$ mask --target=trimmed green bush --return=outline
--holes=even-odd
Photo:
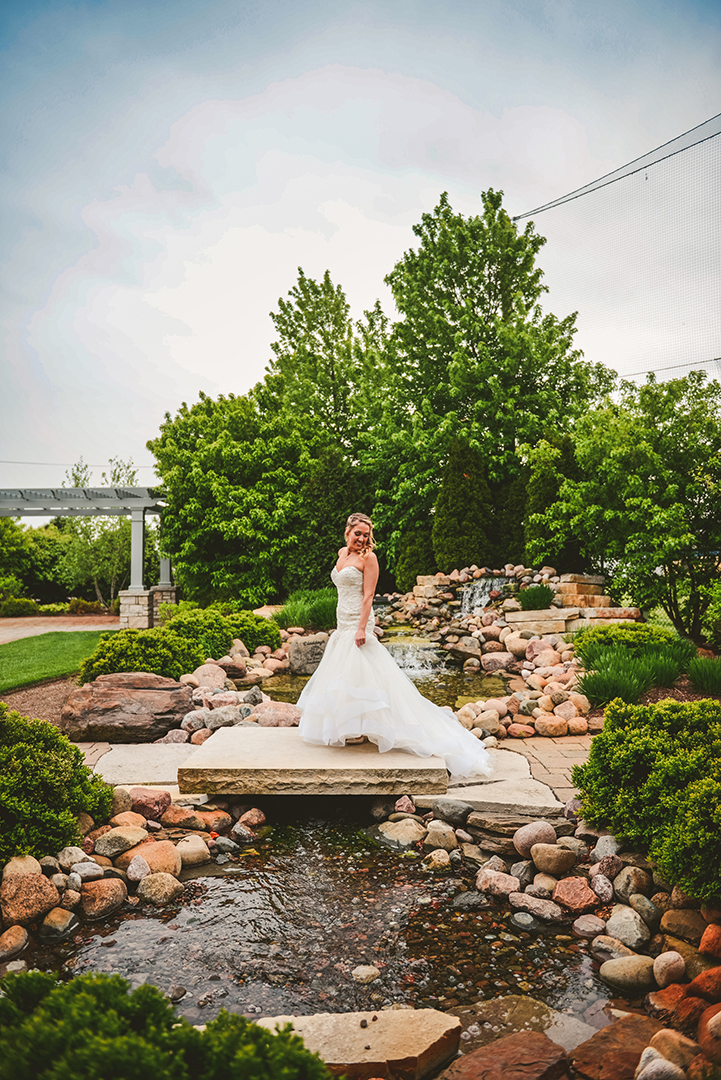
[[[0,1080],[55,1080],[62,1075],[91,1080],[144,1080],[151,1075],[154,1080],[330,1080],[330,1074],[319,1057],[306,1049],[301,1038],[288,1027],[274,1034],[242,1017],[224,1011],[201,1032],[179,1016],[159,989],[147,984],[129,993],[129,984],[118,975],[82,975],[63,986],[51,974],[35,971],[6,977],[0,1002]]]
[[[624,837],[631,847],[648,851],[666,877],[697,899],[721,895],[721,845],[717,842],[721,820],[721,703],[709,700],[683,703],[668,701],[649,706],[633,706],[615,699],[606,710],[603,731],[593,739],[587,764],[573,769],[573,783],[579,788],[584,820],[595,826],[608,827],[615,835]]]
[[[99,824],[107,820],[113,791],[83,763],[83,754],[55,727],[46,721],[25,719],[0,701],[0,865],[16,854],[29,854],[41,858],[80,840],[76,817],[81,812],[86,812]]]
[[[396,588],[403,593],[410,592],[416,584],[416,578],[420,575],[434,575],[438,570],[433,548],[430,526],[427,528],[406,533],[400,544],[400,555],[395,570]]]
[[[717,695],[721,694],[721,659],[698,656],[694,656],[687,665],[687,673],[694,688],[699,692]]]
[[[173,614],[166,620],[164,628],[166,632],[172,632],[197,647],[203,653],[203,658],[210,657],[217,659],[227,654],[235,635],[231,630],[228,620],[215,607],[205,609],[187,609]]]
[[[645,623],[617,623],[606,626],[596,626],[580,631],[574,638],[576,653],[587,667],[593,666],[587,657],[598,654],[599,647],[604,648],[615,645],[622,645],[630,652],[640,651],[648,645],[668,645],[679,640],[675,631]],[[593,649],[596,653],[592,654]]]
[[[336,626],[337,593],[334,587],[318,590],[300,590],[291,594],[282,609],[275,616],[275,621],[280,627],[287,628],[292,626],[321,631],[328,630]]]
[[[523,611],[528,611],[545,610],[549,608],[556,595],[553,589],[547,585],[543,584],[530,586],[526,589],[521,589],[517,597]]]
[[[68,604],[68,610],[69,614],[84,615],[103,614],[107,614],[108,609],[103,604],[98,601],[89,601],[79,598],[71,598]]]
[[[44,615],[63,615],[69,613],[68,603],[57,602],[59,603],[54,603],[42,604],[38,606],[38,613]]]
[[[31,599],[25,598],[10,597],[0,604],[0,617],[20,617],[37,615],[39,610],[36,602]]]
[[[191,672],[203,662],[207,654],[198,643],[167,629],[153,628],[144,630],[128,629],[103,635],[95,652],[82,663],[78,678],[79,683],[91,682],[100,675],[140,671],[151,672],[168,678],[177,679],[183,674]]]
[[[240,638],[251,653],[261,645],[269,646],[272,650],[279,649],[281,642],[279,627],[275,621],[254,614],[250,610],[226,617],[231,631],[231,638]]]

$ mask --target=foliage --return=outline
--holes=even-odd
[[[548,609],[556,595],[555,591],[550,586],[543,584],[533,585],[521,590],[518,594],[517,598],[523,611],[543,610]]]
[[[0,517],[0,578],[11,576],[22,580],[30,562],[30,542],[26,531],[19,525],[15,519],[8,517]]]
[[[416,577],[434,575],[438,570],[433,548],[431,529],[429,528],[418,530],[414,530],[405,534],[400,545],[400,553],[395,570],[395,576],[397,588],[400,592],[406,593],[411,591],[416,584]]]
[[[10,598],[20,598],[25,590],[23,583],[18,577],[13,574],[6,574],[0,577],[0,602]]]
[[[0,644],[0,693],[30,685],[48,679],[72,675],[78,671],[82,662],[96,649],[102,635],[101,631],[53,631],[37,636]]]
[[[694,688],[698,692],[716,695],[721,695],[721,659],[699,656],[695,656],[689,663],[687,667],[687,673]]]
[[[525,511],[525,557],[528,565],[547,561],[569,573],[582,573],[588,570],[588,562],[581,550],[581,544],[577,537],[561,537],[550,531],[548,522],[543,515],[556,502],[561,486],[566,479],[580,480],[581,471],[575,458],[575,446],[573,437],[569,433],[559,434],[547,433],[530,452],[531,469],[527,489],[527,501]]]
[[[80,812],[88,813],[98,824],[107,819],[112,799],[112,789],[83,764],[83,754],[49,722],[26,719],[0,701],[0,864],[17,854],[28,854],[39,857],[56,852],[80,839],[76,818]]]
[[[128,629],[102,634],[96,650],[84,660],[80,668],[78,683],[83,684],[92,681],[101,675],[123,672],[148,672],[178,680],[182,674],[191,672],[201,664],[207,655],[198,642],[179,635],[166,628],[153,628],[141,630]]]
[[[619,645],[631,653],[643,650],[650,645],[667,646],[679,640],[675,632],[658,626],[638,622],[634,623],[620,623],[603,626],[590,627],[579,632],[574,639],[575,652],[586,667],[594,666],[597,654],[610,646]]]
[[[330,1080],[330,1074],[318,1056],[312,1054],[288,1026],[276,1034],[224,1010],[200,1031],[178,1015],[160,990],[148,984],[131,991],[128,983],[117,975],[82,975],[66,984],[58,984],[49,973],[34,971],[8,976],[3,982],[3,996],[0,1000],[0,1080],[53,1080],[62,1075],[73,1075],[88,1080],[139,1080],[150,1075],[156,1080]]]
[[[0,603],[0,617],[17,617],[38,615],[38,606],[35,601],[27,598],[19,598],[11,597]]]
[[[482,565],[491,561],[490,544],[486,530],[493,513],[486,469],[479,453],[455,438],[451,444],[433,517],[432,536],[434,555],[439,568],[446,573],[474,564]]]
[[[67,609],[69,614],[78,615],[87,615],[102,614],[106,612],[106,608],[103,603],[96,601],[88,601],[77,597],[73,597],[68,601]]]
[[[576,459],[582,478],[563,480],[557,499],[541,517],[539,526],[554,544],[577,539],[584,555],[594,566],[613,565],[613,589],[644,609],[662,605],[678,632],[699,642],[714,584],[718,581],[721,534],[721,385],[699,371],[659,385],[651,375],[642,387],[624,382],[619,400],[608,402],[577,421],[574,434]]]
[[[669,701],[650,706],[627,705],[617,700],[607,706],[603,731],[593,739],[587,764],[573,768],[573,783],[579,788],[584,819],[592,825],[609,827],[614,834],[625,838],[632,848],[642,848],[656,860],[663,875],[696,898],[706,898],[721,894],[721,849],[718,844],[718,831],[721,824],[721,703],[709,700],[684,703]]]
[[[587,642],[584,648],[583,659],[586,671],[579,679],[579,688],[589,699],[593,705],[605,705],[616,697],[628,703],[636,703],[641,695],[652,687],[672,687],[681,674],[686,671],[696,651],[695,646],[687,640],[676,638],[663,644],[632,643],[635,647],[629,649],[623,641],[609,645],[596,642]]]
[[[575,314],[561,320],[540,310],[539,301],[545,289],[536,259],[544,242],[530,222],[521,233],[502,207],[502,193],[490,189],[482,194],[482,214],[467,218],[453,211],[445,193],[432,213],[425,213],[414,231],[419,242],[416,250],[408,250],[387,277],[401,320],[393,325],[388,355],[388,402],[396,419],[385,427],[384,447],[394,467],[387,472],[388,494],[380,494],[376,517],[389,533],[389,545],[396,558],[402,534],[428,521],[452,440],[456,437],[487,460],[491,482],[504,482],[517,475],[523,445],[534,445],[549,427],[562,432],[612,385],[611,374],[600,365],[587,364],[573,347]]]
[[[321,631],[328,630],[336,626],[337,593],[334,587],[317,590],[301,590],[291,594],[281,610],[274,616],[274,620],[280,627],[287,628],[292,626]]]
[[[53,522],[40,527],[27,529],[26,534],[29,544],[29,557],[28,564],[23,574],[24,590],[36,599],[44,603],[53,603],[65,600],[68,589],[61,569],[64,557],[72,540],[68,527],[69,518],[60,519],[60,524]]]
[[[279,627],[273,619],[266,619],[247,610],[227,617],[232,638],[240,638],[252,654],[260,646],[268,646],[274,651],[280,647],[281,641]]]
[[[176,610],[169,613],[164,628],[197,644],[203,651],[204,657],[220,658],[228,652],[234,638],[241,638],[251,654],[259,645],[266,645],[275,651],[280,645],[280,636],[278,627],[275,622],[256,615],[246,610],[232,611],[225,615],[215,605],[205,609],[189,608],[179,604]],[[228,604],[221,605],[227,609]]]
[[[525,466],[520,468],[517,474],[506,482],[490,485],[493,504],[493,521],[491,533],[492,566],[500,568],[507,562],[516,564],[523,563],[525,559],[525,520],[527,515],[528,485],[528,471]]]
[[[707,604],[703,619],[703,630],[705,635],[717,648],[721,646],[721,581],[716,581],[706,588],[706,594]]]
[[[60,602],[58,603],[54,603],[38,604],[38,610],[39,614],[52,616],[55,615],[64,615],[69,613],[69,604],[66,602]]]

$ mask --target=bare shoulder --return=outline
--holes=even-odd
[[[377,570],[379,566],[377,557],[374,552],[370,551],[367,555],[364,560],[364,566],[370,569]]]
[[[346,546],[342,547],[338,550],[338,556],[341,557],[345,555],[347,555],[347,550],[348,550]]]

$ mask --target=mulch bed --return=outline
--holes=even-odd
[[[0,694],[0,701],[6,702],[12,709],[29,718],[46,720],[58,726],[62,708],[70,693],[77,685],[74,678],[64,677],[60,679],[45,682],[34,686]]]

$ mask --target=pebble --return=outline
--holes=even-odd
[[[380,977],[380,971],[377,967],[370,965],[359,965],[351,971],[351,976],[354,981],[363,984],[368,984],[374,981]]]

